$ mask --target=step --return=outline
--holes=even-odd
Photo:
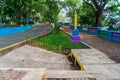
[[[92,79],[88,78],[49,78],[44,80],[97,80],[94,78],[90,78]]]
[[[103,73],[91,72],[93,71],[89,72],[87,71],[73,70],[47,70],[45,76],[45,80],[111,80],[115,79],[116,80],[120,80],[120,78],[118,77],[112,78],[107,76]]]
[[[40,80],[40,79],[42,76],[45,69],[43,68],[0,68],[0,80]]]
[[[95,79],[95,77],[89,73],[88,73],[84,71],[70,70],[48,70],[46,71],[45,80],[86,80]]]

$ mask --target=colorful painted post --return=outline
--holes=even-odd
[[[72,31],[72,35],[70,41],[73,42],[81,42],[79,34],[79,30],[77,28],[77,13],[75,9],[74,14],[74,29]]]

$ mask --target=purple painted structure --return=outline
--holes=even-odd
[[[78,43],[76,42],[81,42],[79,34],[79,30],[77,28],[72,30],[72,35],[70,41],[73,42]]]
[[[120,33],[113,33],[113,38],[120,38]]]
[[[81,42],[80,37],[81,36],[71,36],[71,37],[70,41],[73,42]]]
[[[112,32],[111,35],[112,33],[111,40],[113,40],[119,42],[120,42],[120,32]]]

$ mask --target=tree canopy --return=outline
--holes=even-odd
[[[64,17],[70,17],[72,21],[73,15],[73,13],[76,7],[76,10],[78,14],[78,23],[81,24],[86,24],[96,26],[109,25],[111,22],[111,24],[115,24],[116,21],[119,22],[120,16],[120,2],[117,0],[82,0],[84,1],[80,0],[0,0],[0,18],[1,22],[6,22],[6,20],[14,21],[14,19],[20,21],[24,19],[31,18],[35,20],[35,21],[48,22],[50,23],[57,22],[59,19],[58,15],[60,14],[61,10],[63,10],[65,11],[67,16]]]

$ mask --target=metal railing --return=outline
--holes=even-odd
[[[84,68],[83,64],[76,54],[75,54],[73,50],[72,49],[70,54],[71,58],[75,58],[72,60],[74,60],[74,64],[77,66],[79,66],[79,69],[83,71],[86,71],[85,66]]]

